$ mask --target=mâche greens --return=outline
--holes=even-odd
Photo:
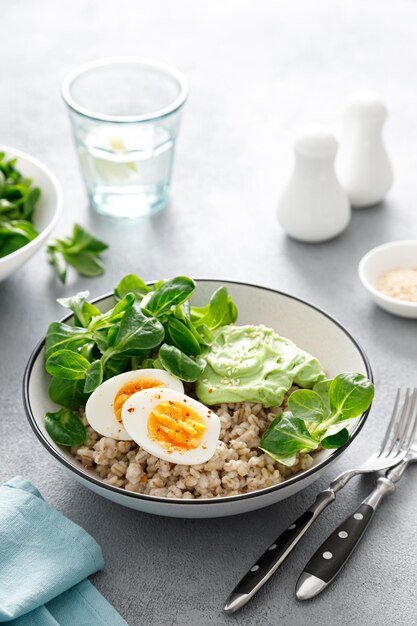
[[[16,167],[17,158],[7,159],[4,152],[0,152],[0,257],[4,257],[22,247],[37,237],[38,233],[33,224],[33,217],[36,205],[41,195],[40,189],[32,185],[32,180],[24,177]]]
[[[349,432],[346,426],[350,419],[357,417],[369,408],[374,396],[374,384],[362,374],[350,372],[338,375],[333,379],[320,382],[314,386],[312,390],[297,389],[290,396],[288,402],[288,410],[274,419],[262,437],[259,447],[275,460],[290,467],[296,463],[298,453],[316,450],[320,447],[331,449],[338,448],[344,445],[349,439]]]
[[[243,326],[225,325],[216,332],[213,343],[203,355],[207,364],[196,384],[197,397],[206,404],[212,404],[248,401],[261,403],[264,407],[279,406],[282,402],[286,393],[294,383],[302,387],[310,387],[326,377],[317,359],[300,349],[290,340],[280,336],[273,330],[264,326]]]
[[[66,408],[62,408],[56,412],[48,412],[45,416],[45,427],[48,433],[54,441],[60,445],[67,446],[80,445],[86,441],[87,437],[87,430],[77,414]]]
[[[144,367],[150,368],[155,367],[162,368],[184,381],[193,382],[198,378],[206,364],[202,354],[213,339],[213,330],[223,324],[235,322],[237,314],[235,305],[224,287],[218,288],[205,308],[190,307],[189,299],[195,288],[195,282],[190,278],[181,276],[168,280],[158,281],[153,287],[146,285],[142,279],[134,275],[126,275],[115,289],[115,302],[113,307],[104,313],[87,300],[89,292],[81,292],[72,297],[59,299],[59,303],[73,312],[73,325],[54,321],[48,329],[45,345],[45,369],[52,377],[49,391],[51,399],[63,407],[61,411],[47,417],[48,431],[53,439],[62,445],[77,445],[83,430],[74,426],[77,420],[82,424],[80,419],[73,411],[84,405],[90,394],[104,381],[120,373]],[[68,433],[64,438],[63,431]]]
[[[65,284],[67,274],[68,266],[72,266],[81,276],[92,277],[100,275],[104,272],[104,266],[100,257],[101,253],[108,249],[107,244],[94,237],[84,228],[75,223],[71,237],[57,238],[49,242],[46,249],[48,261],[53,267],[61,282]]]

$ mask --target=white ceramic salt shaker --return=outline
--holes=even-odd
[[[382,201],[393,183],[392,167],[384,144],[382,134],[383,126],[387,117],[387,108],[379,96],[371,91],[356,91],[349,96],[344,115],[344,121],[341,141],[336,163],[336,169],[340,180],[348,195],[352,206],[359,208],[373,205]]]
[[[336,237],[347,227],[351,216],[351,211],[348,199],[336,176],[334,168],[334,161],[337,150],[337,141],[328,128],[322,125],[309,125],[300,130],[294,142],[295,162],[292,174],[281,196],[278,207],[278,221],[287,234],[296,239],[306,242],[320,242]]]

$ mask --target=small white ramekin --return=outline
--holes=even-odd
[[[378,278],[383,274],[398,267],[409,268],[417,267],[417,240],[403,240],[390,242],[379,246],[371,250],[361,259],[358,269],[359,277],[362,283],[369,293],[376,304],[385,310],[395,315],[408,318],[413,318],[417,319],[417,302],[413,302],[403,301],[386,295],[376,288]]]

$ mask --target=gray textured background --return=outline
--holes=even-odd
[[[296,578],[308,557],[335,524],[372,486],[369,480],[354,482],[323,515],[282,571],[234,618],[221,614],[222,601],[247,567],[332,477],[329,473],[321,481],[283,503],[248,515],[208,521],[164,519],[130,511],[95,496],[63,473],[33,436],[23,413],[20,381],[31,350],[50,322],[63,314],[55,298],[86,288],[95,296],[108,291],[129,270],[149,279],[178,273],[253,282],[291,292],[327,310],[350,329],[367,350],[376,377],[377,396],[369,421],[357,440],[338,464],[337,471],[362,460],[378,443],[397,384],[416,384],[416,322],[391,317],[373,306],[359,284],[356,271],[359,259],[374,244],[416,236],[416,88],[415,84],[417,3],[405,0],[353,1],[318,0],[272,1],[138,1],[80,0],[42,1],[16,0],[1,3],[0,74],[0,141],[33,154],[52,167],[64,188],[65,212],[56,232],[64,235],[76,218],[111,244],[105,275],[95,280],[71,279],[65,288],[57,283],[42,253],[0,286],[1,480],[19,473],[34,481],[52,505],[90,532],[104,548],[106,570],[93,578],[98,589],[112,602],[131,626],[254,624],[297,626],[301,624],[382,625],[415,623],[417,596],[416,470],[410,469],[396,493],[384,503],[362,545],[331,589],[312,603],[298,604],[293,594]],[[59,87],[66,72],[81,62],[113,54],[145,55],[170,62],[185,71],[192,89],[185,112],[175,163],[171,210],[150,221],[116,225],[92,214],[87,207]],[[277,199],[291,163],[291,139],[300,123],[324,120],[338,132],[341,110],[348,92],[357,88],[374,88],[388,101],[391,115],[385,132],[396,173],[395,185],[385,205],[355,213],[349,228],[337,241],[309,247],[289,240],[281,232],[274,217]]]

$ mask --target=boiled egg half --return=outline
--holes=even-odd
[[[123,373],[109,379],[96,388],[89,398],[86,404],[86,418],[91,427],[101,435],[119,440],[133,440],[131,436],[124,427],[122,416],[122,408],[127,399],[141,390],[152,388],[169,388],[183,393],[183,385],[181,381],[164,370],[156,369],[143,369]]]
[[[163,460],[177,464],[194,465],[206,462],[213,456],[218,442],[220,430],[220,419],[213,411],[194,399],[175,390],[166,387],[142,390],[132,395],[124,402],[122,409],[122,418],[125,429],[136,443],[147,452]]]

